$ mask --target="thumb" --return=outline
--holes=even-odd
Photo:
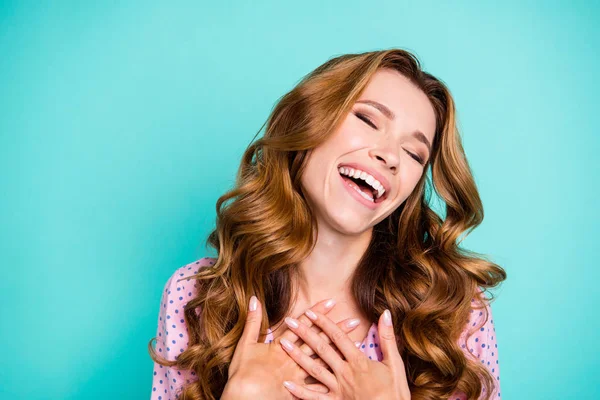
[[[386,309],[379,318],[378,327],[378,331],[383,358],[382,362],[389,367],[396,367],[403,363],[398,350],[390,311]]]
[[[248,307],[248,311],[244,328],[240,341],[246,344],[251,343],[257,343],[260,332],[260,330],[262,319],[262,310],[261,305],[256,296],[252,295],[250,299]]]

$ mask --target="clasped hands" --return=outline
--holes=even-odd
[[[369,359],[347,335],[358,325],[348,326],[346,320],[335,323],[326,314],[333,306],[333,301],[322,301],[310,308],[297,320],[289,317],[285,319],[288,329],[271,343],[258,343],[262,314],[260,302],[253,296],[250,302],[246,323],[230,364],[228,381],[221,399],[263,399],[288,398],[312,400],[371,399],[394,400],[410,400],[410,396],[404,364],[397,347],[390,314],[388,309],[379,317],[378,330],[383,358],[381,362]],[[312,376],[317,383],[305,384],[305,378]],[[311,358],[315,353],[318,358]]]

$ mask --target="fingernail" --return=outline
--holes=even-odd
[[[361,343],[362,342],[356,341],[358,342],[354,342],[354,343],[357,348],[360,347]]]
[[[347,327],[350,328],[357,326],[360,322],[360,319],[353,319],[349,321],[346,324]]]
[[[285,386],[289,389],[294,390],[295,388],[295,384],[289,381],[285,381],[283,382],[284,386]]]
[[[280,342],[288,351],[292,351],[294,348],[293,344],[288,340],[284,338],[282,338],[281,337]]]
[[[332,298],[328,300],[324,305],[325,308],[327,309],[332,308],[335,303],[335,300]]]
[[[285,320],[286,324],[291,327],[294,328],[298,328],[298,323],[295,319],[288,317],[286,317]]]
[[[254,296],[251,296],[249,304],[249,310],[251,311],[255,311],[257,308],[257,297],[253,295]]]
[[[308,309],[310,310],[306,310],[305,313],[311,320],[316,320],[317,318],[317,316],[312,310]]]
[[[383,314],[383,320],[384,324],[388,326],[392,326],[392,323],[390,311],[386,309]]]

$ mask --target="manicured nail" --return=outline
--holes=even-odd
[[[358,342],[354,342],[354,343],[357,348],[360,347],[361,343],[362,342],[356,341]]]
[[[324,305],[325,308],[328,309],[332,308],[334,306],[335,302],[336,301],[332,298],[328,300]]]
[[[281,337],[280,342],[288,351],[292,351],[294,348],[293,344],[288,340],[284,338],[282,338]]]
[[[347,327],[350,328],[357,326],[360,322],[360,319],[353,319],[349,321],[346,324]]]
[[[295,384],[289,381],[284,381],[283,383],[288,389],[293,390],[295,389]]]
[[[306,310],[305,313],[311,320],[316,320],[317,318],[317,316],[312,310],[308,309],[310,310]]]
[[[290,317],[286,317],[285,320],[286,323],[289,327],[294,328],[298,328],[298,322],[294,319]]]
[[[384,324],[388,326],[392,326],[392,321],[390,311],[386,309],[383,314],[383,320]]]
[[[250,299],[249,306],[249,310],[251,311],[255,311],[257,308],[257,297],[253,295]]]

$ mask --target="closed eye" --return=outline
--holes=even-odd
[[[359,112],[354,112],[355,116],[361,120],[374,129],[378,129],[376,125],[367,117],[363,114]],[[407,151],[406,151],[411,157],[419,163],[419,164],[424,165],[423,159],[419,156]]]
[[[410,152],[406,151],[410,156],[418,162],[419,162],[419,164],[423,165],[423,161],[422,158]]]
[[[376,125],[368,118],[363,114],[358,112],[355,112],[356,117],[360,119],[368,125],[374,129],[378,129]]]

